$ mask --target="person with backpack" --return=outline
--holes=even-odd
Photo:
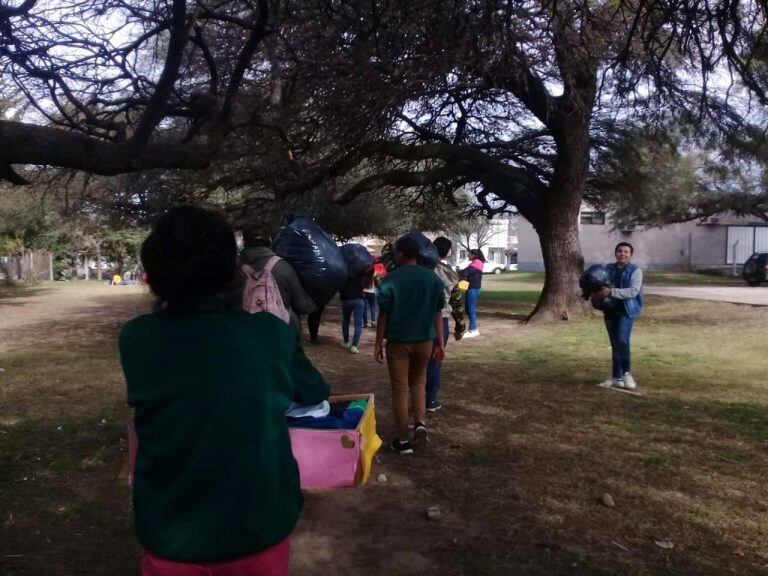
[[[439,259],[436,266],[435,272],[443,285],[446,303],[441,312],[443,327],[443,346],[447,345],[450,336],[449,319],[452,315],[455,323],[454,336],[456,341],[460,341],[465,333],[464,314],[464,292],[458,288],[459,279],[458,274],[454,271],[446,260],[453,244],[448,238],[442,236],[435,239],[433,243],[437,249]],[[442,404],[437,400],[441,385],[442,368],[443,362],[439,362],[432,358],[429,362],[427,369],[426,392],[426,412],[436,412],[442,408]]]
[[[285,414],[292,401],[310,405],[328,399],[330,387],[305,355],[293,328],[271,314],[249,314],[240,307],[237,250],[233,232],[224,219],[197,207],[173,208],[161,217],[140,250],[150,286],[158,301],[154,311],[131,320],[122,329],[118,344],[138,442],[133,484],[133,504],[136,534],[143,549],[141,567],[143,576],[262,574],[289,576],[290,538],[303,507],[298,467],[293,455]]]
[[[394,250],[397,267],[384,278],[379,289],[379,315],[374,352],[374,360],[380,363],[384,363],[384,342],[386,338],[386,360],[389,370],[392,393],[392,400],[397,434],[391,445],[393,450],[402,454],[410,454],[414,451],[408,435],[409,413],[409,398],[414,421],[414,444],[428,441],[427,428],[424,422],[426,407],[425,383],[427,366],[431,358],[440,363],[444,357],[443,323],[441,311],[445,305],[444,285],[432,270],[418,265],[419,245],[413,238],[405,236],[396,241]]]
[[[644,299],[642,287],[643,275],[640,267],[631,262],[634,249],[630,243],[621,242],[616,245],[614,252],[616,262],[605,266],[612,280],[613,288],[605,287],[593,293],[591,298],[611,298],[619,303],[604,312],[605,327],[608,333],[612,351],[612,376],[599,384],[600,387],[609,388],[614,387],[634,391],[638,385],[630,371],[630,339],[634,321],[642,312]]]
[[[477,312],[478,300],[482,285],[483,267],[485,260],[484,253],[480,249],[470,250],[469,256],[472,263],[459,273],[460,279],[468,281],[469,285],[466,295],[466,307],[469,318],[469,330],[464,334],[464,338],[472,338],[480,335],[477,325]]]
[[[271,238],[261,227],[250,227],[243,231],[244,247],[240,255],[240,261],[243,280],[243,308],[250,312],[268,311],[289,322],[299,334],[301,330],[300,315],[314,313],[316,304],[304,289],[295,270],[289,263],[275,254],[270,248]],[[273,290],[276,284],[277,293]]]

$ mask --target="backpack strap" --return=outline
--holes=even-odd
[[[254,277],[254,274],[257,274],[253,267],[247,264],[241,263],[240,268],[243,274],[247,277]]]
[[[279,256],[275,255],[271,257],[270,257],[263,269],[263,271],[271,273],[274,267],[281,259]]]

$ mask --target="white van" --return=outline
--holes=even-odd
[[[506,270],[517,270],[517,264],[505,265],[497,262],[485,261],[483,267],[483,274],[500,274]],[[455,267],[456,271],[461,271],[471,264],[470,260],[465,260],[458,263]]]

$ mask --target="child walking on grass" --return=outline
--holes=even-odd
[[[443,325],[441,312],[445,304],[444,285],[433,271],[417,265],[419,246],[414,239],[403,237],[395,245],[395,256],[398,267],[383,280],[379,293],[379,316],[374,353],[375,361],[384,363],[384,342],[386,338],[386,356],[392,391],[392,401],[396,427],[396,436],[391,445],[392,449],[401,454],[413,454],[413,446],[409,437],[409,398],[414,422],[414,444],[428,441],[427,429],[425,424],[426,398],[425,387],[427,366],[431,358],[440,363],[444,357]]]

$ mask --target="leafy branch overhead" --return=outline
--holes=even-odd
[[[596,155],[586,197],[592,204],[612,212],[616,225],[631,223],[652,227],[698,219],[702,220],[720,213],[730,212],[742,216],[753,216],[768,222],[768,197],[765,144],[757,140],[741,141],[730,147],[730,158],[723,159],[724,150],[708,150],[688,145],[678,129],[666,128],[640,129],[618,133],[610,145],[600,149]]]
[[[406,190],[450,202],[457,190],[470,189],[487,214],[514,207],[538,231],[547,273],[539,308],[548,317],[567,317],[581,308],[574,282],[582,261],[576,217],[590,181],[614,181],[618,200],[636,199],[650,220],[674,204],[685,203],[683,192],[694,194],[691,208],[676,206],[675,217],[684,218],[740,198],[749,204],[761,190],[735,190],[725,176],[704,193],[700,171],[733,171],[749,147],[762,150],[762,137],[751,127],[764,125],[764,107],[768,102],[764,3],[756,0],[620,0],[600,2],[533,0],[528,2],[416,0],[307,1],[247,0],[206,1],[86,0],[74,4],[53,0],[44,3],[26,0],[0,7],[0,65],[3,71],[2,99],[18,102],[0,121],[0,178],[19,183],[30,177],[19,166],[48,165],[107,175],[151,169],[200,170],[198,190],[235,195],[241,211],[259,211],[265,197],[277,200],[318,189],[331,190],[333,198],[344,203],[366,194]],[[683,119],[688,127],[681,159],[664,159],[678,196],[666,191],[659,199],[619,186],[623,168],[615,163],[629,153],[624,134],[661,129]],[[645,173],[646,191],[659,187]],[[707,158],[692,157],[688,150],[704,150]]]

